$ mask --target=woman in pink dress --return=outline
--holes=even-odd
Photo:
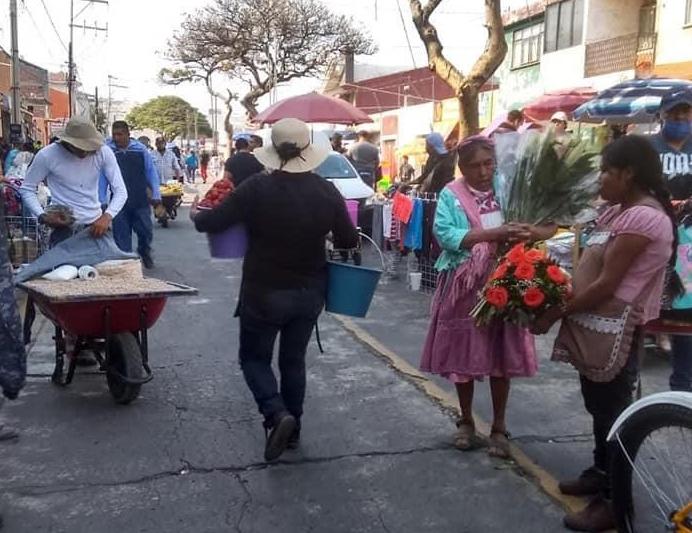
[[[659,316],[666,268],[674,265],[677,240],[674,211],[664,181],[659,156],[647,138],[633,135],[620,138],[606,147],[602,153],[601,196],[612,205],[597,221],[595,229],[591,232],[573,278],[574,297],[562,306],[549,309],[531,328],[537,334],[546,333],[557,320],[562,319],[552,358],[569,362],[579,370],[582,394],[586,409],[592,417],[595,444],[593,464],[576,479],[561,482],[558,487],[565,495],[594,496],[585,510],[565,516],[565,526],[580,531],[603,531],[615,528],[615,522],[609,501],[609,475],[611,451],[607,442],[607,435],[614,422],[631,402],[638,373],[638,355],[643,325]],[[673,285],[680,289],[679,279],[674,275]]]
[[[533,376],[537,369],[533,337],[527,330],[499,320],[486,327],[478,327],[469,313],[478,301],[478,295],[496,264],[498,246],[519,241],[542,240],[550,237],[556,230],[555,226],[536,227],[525,224],[505,224],[499,204],[494,195],[495,154],[493,142],[482,136],[472,136],[461,142],[458,147],[458,164],[463,177],[449,184],[440,194],[433,228],[435,236],[443,251],[435,266],[440,274],[432,306],[432,317],[422,356],[421,370],[446,377],[456,385],[461,413],[454,445],[461,450],[469,450],[482,444],[476,433],[472,409],[475,381],[489,377],[493,406],[493,421],[488,452],[491,456],[507,457],[509,450],[505,416],[511,378]]]

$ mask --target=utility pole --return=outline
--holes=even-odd
[[[116,76],[108,75],[108,100],[107,105],[106,118],[104,126],[107,130],[110,129],[111,120],[112,96],[112,88],[120,88],[125,89],[129,88],[128,86],[120,85],[113,82],[113,80],[117,80]]]
[[[11,121],[14,125],[19,125],[21,129],[21,113],[20,90],[20,66],[18,46],[17,4],[17,0],[10,0],[11,39],[11,94],[12,98]]]
[[[198,119],[199,113],[195,108],[192,112],[194,115],[194,128],[195,142],[195,146],[198,150],[199,148],[198,143],[199,141],[198,126]]]
[[[74,13],[74,0],[70,0],[70,34],[68,50],[68,89],[69,117],[73,115],[75,108],[75,97],[76,69],[74,61],[74,28],[77,27],[84,30],[107,31],[107,27],[90,26],[85,24],[79,25],[74,24],[75,17],[79,15],[92,4],[96,3],[108,5],[108,0],[81,0],[88,3],[76,16]]]

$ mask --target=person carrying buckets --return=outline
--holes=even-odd
[[[243,266],[243,276],[236,314],[240,320],[240,364],[246,381],[264,418],[264,425],[267,436],[264,455],[266,461],[276,460],[287,448],[296,448],[299,442],[306,384],[305,353],[318,317],[324,307],[327,282],[327,266],[325,256],[325,239],[331,231],[337,248],[355,248],[358,241],[357,231],[350,219],[343,198],[334,185],[313,172],[331,153],[330,141],[321,132],[313,132],[300,120],[289,118],[276,122],[271,132],[271,144],[255,150],[255,156],[271,173],[254,175],[245,181],[216,209],[197,211],[197,199],[193,204],[190,215],[198,231],[216,233],[241,223],[247,228],[248,247]],[[276,336],[280,334],[279,367],[281,374],[281,391],[272,369],[272,356]]]

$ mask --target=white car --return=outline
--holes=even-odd
[[[372,188],[365,183],[349,160],[343,155],[337,152],[332,152],[322,164],[314,170],[315,173],[326,179],[334,184],[344,198],[350,200],[366,200],[372,197],[375,193]]]

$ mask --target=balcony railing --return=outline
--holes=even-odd
[[[590,77],[622,71],[634,69],[638,50],[642,44],[646,45],[648,42],[640,43],[639,34],[635,33],[586,44],[585,65],[585,77]]]

